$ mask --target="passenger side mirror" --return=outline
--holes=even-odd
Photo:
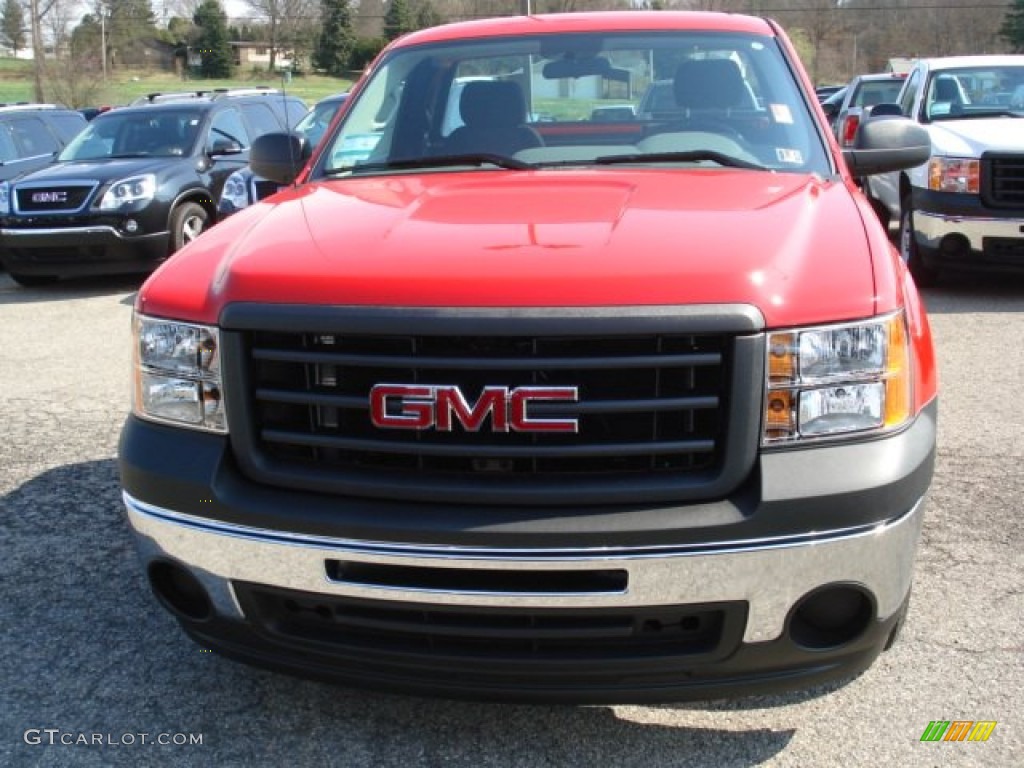
[[[927,162],[931,154],[931,140],[928,131],[912,120],[901,116],[877,115],[862,121],[857,132],[853,149],[843,149],[843,156],[852,175],[859,177],[911,168]]]
[[[303,137],[294,133],[269,133],[261,136],[253,141],[250,154],[250,166],[255,174],[284,185],[292,183],[309,158],[308,143]]]

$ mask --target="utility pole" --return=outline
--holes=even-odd
[[[99,5],[99,12],[101,28],[101,47],[102,69],[102,78],[105,83],[107,79],[107,52],[106,43],[105,20],[105,8],[101,2]]]
[[[531,0],[520,0],[519,4],[520,6],[520,15],[532,15]]]

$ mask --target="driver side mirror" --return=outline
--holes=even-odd
[[[221,138],[214,140],[208,152],[211,157],[216,156],[236,155],[243,152],[243,148],[238,141]]]

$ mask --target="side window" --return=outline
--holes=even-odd
[[[915,70],[910,76],[904,88],[902,97],[900,101],[901,110],[904,115],[912,117],[912,112],[915,95],[920,88],[921,74],[920,70]]]
[[[250,143],[248,133],[238,111],[233,108],[227,108],[217,113],[213,118],[207,143],[207,149],[212,149],[215,142],[222,141],[231,141],[236,142],[244,148],[248,147]]]
[[[251,130],[250,135],[254,138],[269,132],[280,131],[283,127],[271,108],[267,105],[262,103],[241,104],[242,111]]]
[[[54,114],[50,118],[58,134],[65,143],[69,142],[75,136],[88,124],[84,117],[72,114]]]
[[[294,128],[297,123],[304,117],[308,109],[302,101],[295,99],[288,99],[285,103],[285,108],[287,116],[287,126],[289,129]]]
[[[5,121],[0,124],[0,163],[4,163],[9,162],[18,158],[18,152],[12,139],[9,125]]]
[[[22,156],[31,157],[45,155],[59,150],[60,146],[45,124],[40,119],[33,117],[17,117],[11,119],[10,124],[14,140],[22,149]]]

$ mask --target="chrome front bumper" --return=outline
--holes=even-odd
[[[244,616],[231,584],[235,580],[312,593],[436,605],[573,608],[649,606],[746,601],[750,609],[742,640],[748,643],[770,642],[783,634],[788,614],[801,597],[823,585],[843,582],[862,585],[874,596],[877,619],[885,620],[898,612],[910,590],[913,561],[922,521],[923,499],[898,519],[880,525],[767,540],[724,542],[690,547],[529,550],[384,544],[259,529],[210,520],[146,504],[124,492],[123,496],[144,562],[170,558],[186,567],[203,583],[219,616],[236,620]],[[339,561],[414,568],[466,569],[480,571],[582,571],[611,568],[628,574],[621,591],[536,592],[410,588],[355,583],[329,577],[328,561]]]
[[[1024,239],[1024,219],[995,218],[955,216],[919,210],[914,212],[914,233],[919,246],[934,251],[939,249],[942,239],[949,235],[959,235],[966,239],[972,252],[980,253],[984,250],[983,243],[984,238]]]

